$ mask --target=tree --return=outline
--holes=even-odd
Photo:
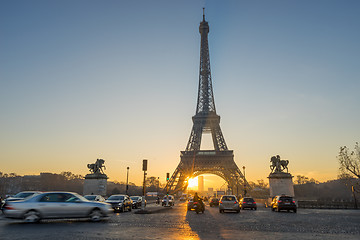
[[[355,146],[354,151],[350,151],[346,146],[340,147],[340,150],[338,158],[340,166],[339,168],[340,172],[340,176],[343,176],[360,178],[360,148],[358,142],[356,142]]]

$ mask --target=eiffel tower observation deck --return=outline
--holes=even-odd
[[[220,117],[216,112],[211,75],[209,49],[208,42],[209,24],[205,19],[205,15],[203,11],[203,19],[200,23],[199,30],[201,37],[200,61],[198,94],[196,110],[196,114],[192,117],[193,123],[193,127],[185,151],[181,151],[181,161],[169,180],[166,187],[168,192],[173,194],[185,191],[188,185],[188,179],[204,174],[214,174],[224,179],[232,190],[234,194],[239,194],[246,182],[244,177],[234,160],[234,156],[233,151],[228,149],[220,127]],[[200,147],[203,133],[211,133],[213,142],[214,150],[201,150]]]

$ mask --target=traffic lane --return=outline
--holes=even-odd
[[[176,204],[175,207],[170,208],[166,211],[155,214],[135,214],[132,212],[117,213],[110,217],[107,221],[103,221],[95,223],[89,221],[85,219],[55,220],[44,220],[39,223],[34,224],[24,223],[21,221],[15,221],[4,219],[0,221],[0,233],[1,239],[46,239],[62,239],[66,238],[81,239],[199,239],[196,233],[194,233],[186,222],[184,208]]]
[[[232,239],[242,237],[246,237],[250,239],[277,239],[281,238],[302,239],[359,239],[360,231],[359,227],[360,221],[360,213],[355,210],[321,210],[299,209],[298,213],[279,212],[273,212],[267,208],[260,208],[256,211],[252,210],[241,210],[241,214],[233,213],[226,213],[220,214],[218,208],[213,208],[207,207],[204,215],[193,212],[189,212],[186,218],[192,230],[198,234],[201,239],[207,239],[215,237],[219,239]]]

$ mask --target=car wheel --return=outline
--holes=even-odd
[[[132,207],[131,205],[128,209],[129,213],[130,212],[132,211]]]
[[[125,206],[122,206],[121,210],[119,211],[124,212],[125,212]]]
[[[24,221],[27,222],[36,223],[34,222],[39,222],[41,218],[40,219],[40,215],[37,211],[33,210],[32,210],[28,211],[28,212],[24,214]]]
[[[293,212],[296,213],[297,211],[297,209],[294,209]]]
[[[220,213],[223,213],[223,210],[219,210]]]
[[[102,214],[100,210],[98,209],[94,209],[94,211],[93,209],[89,215],[91,221],[94,222],[100,221],[102,217]]]
[[[278,212],[280,212],[280,208],[278,206],[277,211]]]
[[[272,211],[275,211],[275,208],[272,207]]]
[[[242,210],[244,210],[244,207],[241,207]]]
[[[256,211],[257,209],[255,206],[254,210]]]
[[[240,213],[240,210],[235,211],[238,213]]]

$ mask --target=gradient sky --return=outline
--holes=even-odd
[[[206,7],[206,18],[210,25],[209,42],[212,76],[217,113],[221,116],[221,128],[229,149],[233,149],[238,167],[246,166],[246,175],[249,180],[266,179],[269,173],[270,157],[277,154],[290,161],[289,170],[294,175],[300,174],[323,181],[336,178],[338,173],[337,155],[341,146],[346,145],[352,148],[360,138],[359,124],[360,82],[360,1],[341,0],[247,1],[152,1],[32,0],[0,0],[0,172],[26,174],[68,171],[84,175],[88,173],[87,165],[99,158],[104,158],[110,180],[126,181],[126,166],[130,167],[130,181],[141,184],[141,159],[149,159],[149,176],[157,176],[164,180],[166,172],[173,173],[180,160],[180,151],[185,150],[192,126],[191,118],[195,113],[197,96],[200,44],[199,24],[202,19],[202,7]],[[204,135],[202,149],[212,149],[209,136]]]

